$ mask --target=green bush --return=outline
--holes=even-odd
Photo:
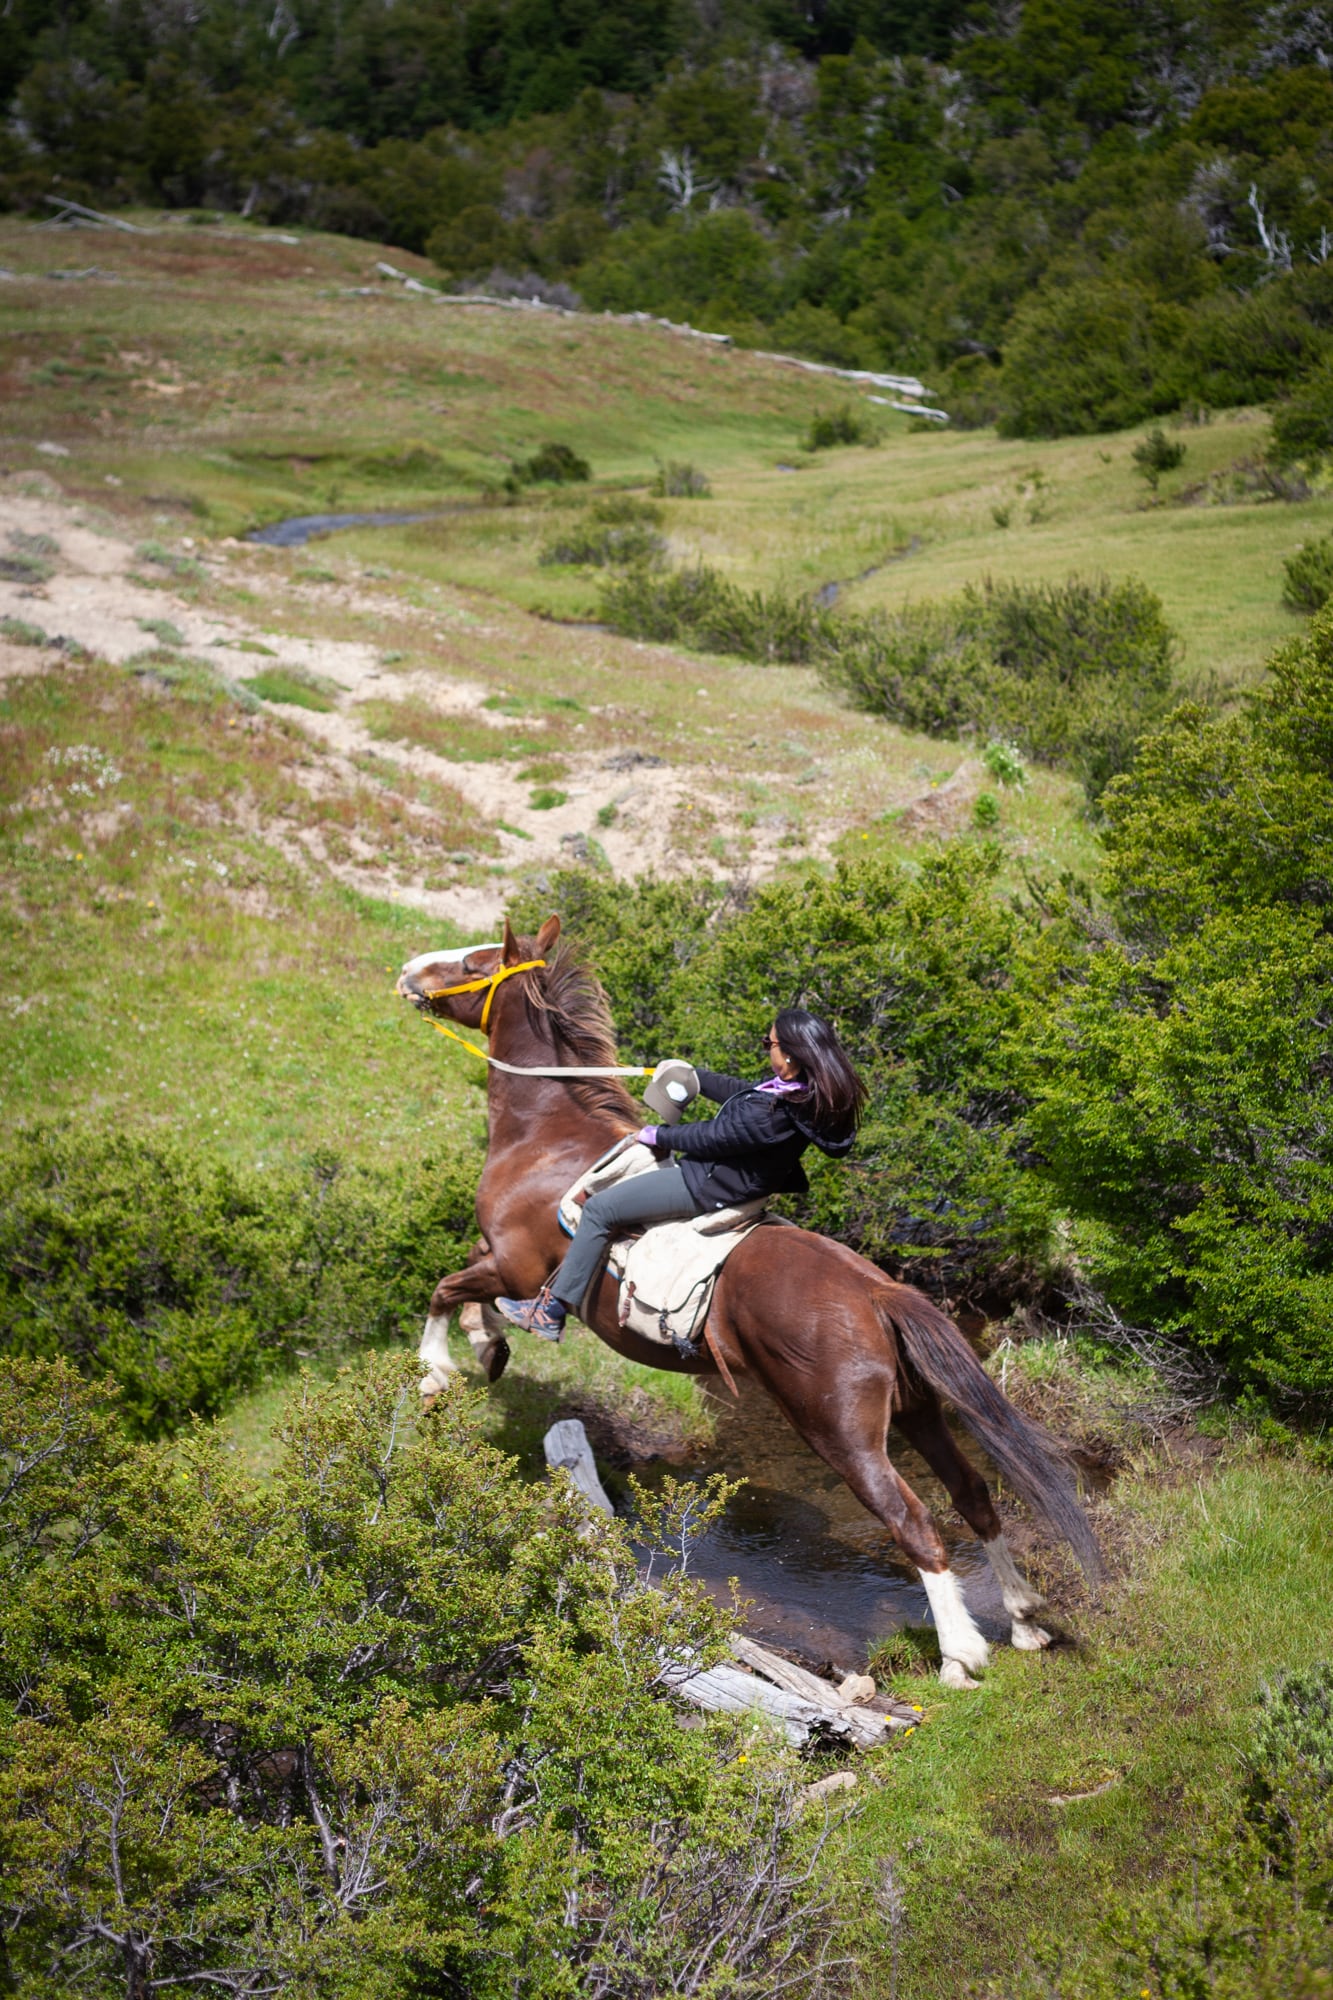
[[[842,643],[819,652],[821,674],[860,707],[935,736],[981,731],[1006,738],[1032,759],[1074,771],[1095,800],[1112,777],[1131,763],[1138,738],[1167,712],[1178,643],[1155,594],[1133,578],[1121,583],[1073,578],[1062,584],[991,584],[969,588],[951,603],[914,605],[891,619],[847,621],[838,630]]]
[[[1316,462],[1333,450],[1333,360],[1326,360],[1291,398],[1275,410],[1271,426],[1272,449],[1279,463],[1286,465],[1299,461]]]
[[[1299,1818],[1315,1804],[1325,1818],[1333,1815],[1333,1667],[1325,1662],[1303,1673],[1287,1673],[1261,1691],[1261,1708],[1254,1741],[1245,1758],[1245,1817],[1258,1833],[1272,1861],[1289,1880],[1298,1864]]]
[[[588,482],[592,477],[590,464],[565,443],[548,441],[542,444],[530,458],[514,465],[512,475],[520,484],[571,484]]]
[[[1333,964],[1333,612],[1271,662],[1271,679],[1239,713],[1214,721],[1187,707],[1142,746],[1134,770],[1105,794],[1109,889],[1125,938],[1108,940],[1100,920],[1060,964],[1014,1047],[1015,1077],[1032,1094],[1028,1127],[1056,1199],[1077,1218],[1083,1263],[1125,1316],[1175,1333],[1215,1352],[1237,1382],[1326,1405],[1333,1391],[1333,1040],[1328,1000]]]
[[[585,518],[558,531],[542,548],[540,560],[543,565],[563,564],[609,567],[659,563],[665,555],[666,543],[659,531],[663,511],[651,503],[640,502],[628,496],[616,496],[596,504]]]
[[[916,605],[894,616],[848,617],[783,593],[747,592],[703,566],[690,570],[634,571],[603,586],[600,614],[613,629],[644,639],[680,643],[757,660],[816,664],[823,678],[858,706],[902,726],[942,737],[980,731],[1010,739],[1028,757],[1076,772],[1094,800],[1112,777],[1131,763],[1137,738],[1167,713],[1178,643],[1155,594],[1140,582],[1072,579],[1061,585],[992,584],[970,588],[950,603]]]
[[[1291,556],[1284,559],[1285,578],[1282,601],[1293,610],[1313,613],[1323,608],[1333,596],[1333,535],[1328,535],[1315,542],[1303,545]]]
[[[839,447],[877,442],[877,430],[861,412],[848,402],[833,410],[815,416],[802,442],[802,449],[812,452]]]
[[[460,1264],[475,1233],[472,1174],[466,1166],[428,1162],[390,1174],[345,1168],[333,1157],[314,1158],[300,1173],[244,1173],[169,1143],[117,1137],[71,1136],[37,1130],[15,1136],[0,1157],[0,1322],[8,1355],[67,1356],[84,1374],[116,1376],[126,1419],[143,1435],[171,1434],[193,1413],[213,1414],[263,1371],[310,1352],[396,1336],[412,1328],[441,1273]]]
[[[350,2000],[465,1993],[477,2000],[535,2000],[596,1991],[611,2000],[689,1991],[813,2000],[828,1988],[831,1898],[815,1877],[824,1816],[802,1815],[802,1766],[740,1717],[682,1730],[670,1690],[680,1675],[721,1656],[729,1621],[682,1566],[724,1496],[685,1485],[644,1501],[637,1530],[589,1511],[566,1478],[532,1486],[480,1434],[471,1400],[457,1391],[415,1423],[415,1367],[381,1357],[290,1399],[271,1477],[257,1479],[207,1427],[171,1447],[124,1448],[111,1403],[61,1364],[19,1362],[0,1378],[0,1574],[0,1860],[8,1985],[25,1994],[216,1990]],[[643,1545],[655,1555],[652,1586],[638,1567]]]
[[[659,467],[653,483],[653,490],[660,498],[701,498],[711,496],[711,483],[704,472],[687,461],[669,461]]]
[[[998,425],[1003,435],[1033,438],[1121,429],[1173,408],[1178,392],[1166,378],[1165,368],[1187,316],[1177,307],[1159,305],[1140,285],[1099,278],[1051,284],[1016,310],[1005,341],[1001,392],[1005,406]]]
[[[1131,453],[1131,459],[1151,490],[1155,494],[1163,474],[1177,468],[1185,458],[1185,446],[1178,441],[1169,440],[1159,426],[1155,426],[1147,435],[1136,443]]]

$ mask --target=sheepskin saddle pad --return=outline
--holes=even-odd
[[[756,1226],[780,1224],[780,1218],[766,1216],[763,1199],[687,1219],[661,1223],[612,1244],[607,1267],[619,1284],[619,1323],[648,1339],[687,1352],[701,1340],[717,1276],[729,1255]],[[629,1176],[657,1170],[660,1164],[647,1146],[626,1142],[594,1164],[568,1191],[559,1204],[560,1222],[568,1234],[575,1235],[587,1197]]]

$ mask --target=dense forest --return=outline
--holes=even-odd
[[[1156,414],[1291,399],[1291,454],[1320,450],[1333,436],[1333,18],[1317,7],[1238,0],[1080,0],[1012,6],[944,0],[836,0],[804,12],[786,0],[587,6],[580,0],[265,0],[143,6],[136,0],[13,0],[0,53],[0,88],[12,109],[0,139],[0,202],[36,211],[52,190],[105,203],[145,202],[337,230],[428,253],[448,284],[526,291],[602,309],[647,309],[838,364],[913,368],[945,399],[955,421],[991,422],[1024,437],[1116,428]]]

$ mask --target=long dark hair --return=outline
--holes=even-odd
[[[799,1067],[804,1101],[811,1113],[810,1122],[820,1137],[838,1141],[849,1136],[859,1125],[868,1090],[830,1027],[823,1019],[801,1008],[788,1008],[777,1013],[772,1029],[783,1052]]]

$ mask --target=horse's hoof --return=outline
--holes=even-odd
[[[942,1686],[957,1690],[971,1690],[979,1687],[981,1683],[970,1675],[962,1662],[956,1659],[947,1658],[942,1661],[939,1677]]]
[[[1042,1628],[1034,1624],[1023,1621],[1014,1620],[1011,1630],[1011,1641],[1014,1648],[1021,1651],[1039,1651],[1051,1645],[1052,1641],[1051,1635]]]
[[[420,1408],[423,1415],[429,1414],[435,1406],[437,1399],[436,1392],[422,1393]]]
[[[506,1338],[496,1337],[487,1343],[478,1353],[478,1359],[489,1384],[497,1382],[503,1374],[510,1358],[511,1349]]]

